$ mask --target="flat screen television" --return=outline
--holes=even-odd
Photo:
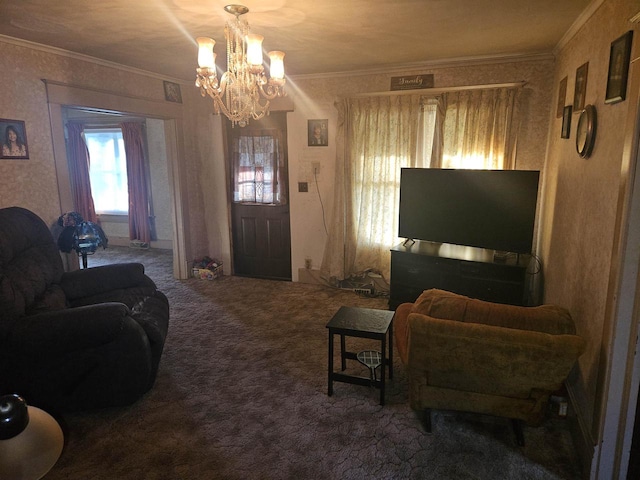
[[[402,168],[401,173],[399,218],[399,236],[403,238],[476,247],[515,253],[530,253],[532,248],[539,178],[539,171],[509,170],[480,170],[416,168]]]

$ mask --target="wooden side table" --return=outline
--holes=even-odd
[[[342,306],[326,325],[329,334],[328,349],[328,396],[332,395],[334,381],[366,386],[372,385],[380,390],[380,405],[384,405],[385,395],[386,367],[388,366],[390,380],[393,376],[393,327],[392,323],[394,312],[386,310],[382,310]],[[380,367],[381,371],[380,380],[334,372],[334,338],[336,334],[340,335],[341,357],[341,368],[343,372],[346,368],[346,359],[352,359],[357,360],[357,353],[346,351],[346,336],[375,339],[380,341],[381,355],[382,359]]]

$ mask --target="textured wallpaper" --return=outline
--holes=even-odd
[[[568,76],[565,105],[572,105],[575,88],[576,71],[584,62],[589,62],[585,103],[596,105],[598,123],[595,146],[591,158],[583,159],[576,153],[575,138],[579,112],[573,112],[569,139],[560,138],[562,119],[552,115],[548,158],[546,169],[546,199],[543,217],[541,252],[544,263],[546,302],[560,304],[569,309],[576,322],[578,331],[587,340],[587,351],[579,360],[579,367],[572,382],[582,415],[591,427],[594,440],[598,437],[598,399],[602,394],[598,383],[601,379],[602,352],[607,355],[609,346],[602,345],[603,331],[609,328],[610,320],[605,318],[616,214],[625,136],[625,123],[629,108],[633,108],[629,101],[612,104],[604,104],[611,42],[633,27],[629,20],[638,10],[637,2],[611,0],[604,3],[558,54],[554,83],[554,103],[557,99],[559,81]],[[637,45],[638,34],[636,30],[634,41]]]
[[[0,207],[17,205],[31,209],[44,218],[49,223],[59,217],[59,203],[46,98],[45,89],[39,75],[48,64],[42,56],[31,50],[12,46],[0,42],[0,88],[2,92],[2,102],[0,102],[0,118],[24,121],[30,158],[26,160],[8,160],[0,159]]]

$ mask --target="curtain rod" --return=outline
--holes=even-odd
[[[68,119],[66,123],[82,124],[86,128],[120,128],[120,123],[126,122],[131,123],[140,123],[145,127],[146,123],[144,119],[122,117],[120,121],[115,121],[112,119],[103,122],[97,121],[95,119],[87,121],[80,118]]]
[[[342,98],[351,98],[357,97],[380,96],[403,95],[437,95],[442,93],[460,91],[486,89],[505,88],[524,87],[527,83],[525,80],[520,82],[515,82],[495,84],[475,85],[451,87],[444,87],[408,90],[377,92],[363,93],[341,97]]]

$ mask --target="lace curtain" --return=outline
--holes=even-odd
[[[233,187],[234,202],[244,202],[268,204],[282,204],[286,203],[287,196],[283,190],[285,183],[281,177],[284,173],[282,145],[279,131],[274,129],[266,130],[245,130],[243,134],[233,138],[233,143],[231,151],[234,183]]]
[[[423,113],[421,96],[398,95],[342,99],[336,106],[338,110],[336,180],[333,213],[321,268],[323,277],[341,279],[368,270],[378,272],[388,279],[390,271],[389,249],[397,242],[400,168],[427,166],[429,159],[417,153],[419,127]],[[423,131],[420,144],[425,149],[425,144],[434,145],[433,136],[425,136]],[[435,114],[437,103],[433,103],[426,108]]]
[[[444,95],[444,102],[446,106],[446,115],[444,121],[443,155],[441,157],[441,163],[435,162],[432,166],[444,168],[488,169],[512,169],[514,165],[516,129],[513,127],[518,95],[522,88],[492,88],[449,92]]]

